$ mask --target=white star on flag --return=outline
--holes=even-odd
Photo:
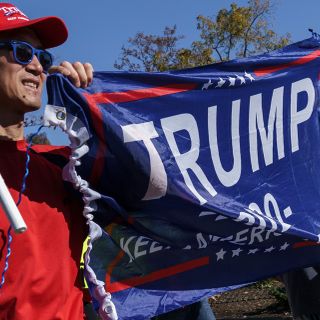
[[[242,76],[236,75],[238,80],[240,80],[240,85],[245,84],[245,78]]]
[[[245,77],[249,78],[251,81],[251,82],[255,80],[251,74],[246,72],[245,73]]]
[[[228,77],[230,83],[229,86],[235,86],[235,84],[236,78],[230,77]]]
[[[225,256],[226,251],[222,250],[224,249],[222,247],[220,251],[216,253],[217,257],[217,261],[225,259],[224,258],[224,254]]]
[[[240,252],[244,250],[241,249],[239,248],[235,250],[232,250],[232,257],[237,256],[239,256]]]
[[[283,251],[287,249],[290,245],[286,242],[280,247],[280,251]]]
[[[220,79],[217,84],[215,88],[222,87],[225,83],[227,81],[223,80],[220,76],[219,80]]]
[[[202,90],[207,90],[212,84],[211,79],[209,79],[209,81],[202,86]]]
[[[254,249],[249,250],[249,253],[247,254],[254,254],[258,251],[260,250],[256,248]]]
[[[275,249],[272,245],[271,247],[270,247],[264,250],[266,251],[263,252],[268,252],[269,253]]]

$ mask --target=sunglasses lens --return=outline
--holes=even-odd
[[[21,64],[28,64],[32,61],[34,54],[36,55],[42,67],[44,72],[47,72],[50,67],[52,66],[53,62],[53,61],[52,57],[50,53],[44,50],[40,49],[36,49],[26,43],[22,43],[17,41],[15,41],[13,46],[14,56],[17,62]]]
[[[39,54],[39,61],[42,66],[44,71],[47,72],[48,70],[52,65],[52,57],[48,52],[44,51]]]
[[[30,62],[30,59],[31,61],[33,55],[32,48],[24,44],[20,44],[16,46],[16,53],[15,51],[16,57],[19,62],[26,63]]]

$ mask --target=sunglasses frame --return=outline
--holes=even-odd
[[[22,65],[26,65],[30,63],[33,59],[34,55],[37,57],[43,69],[43,73],[47,73],[49,68],[53,65],[53,55],[49,52],[47,50],[34,48],[30,43],[24,41],[16,40],[11,40],[7,41],[0,41],[0,49],[4,47],[7,48],[12,48],[14,60],[18,63]],[[21,61],[17,56],[17,49],[19,45],[23,45],[31,49],[31,57],[26,61]],[[49,67],[45,69],[41,62],[40,56],[44,54],[47,54],[50,59],[50,63]]]

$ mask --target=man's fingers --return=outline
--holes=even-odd
[[[84,88],[86,87],[92,82],[93,78],[93,68],[91,64],[89,63],[84,63],[84,64],[78,61],[71,64],[71,63],[67,61],[63,61],[59,66],[53,66],[48,70],[49,74],[51,74],[57,72],[62,74],[68,77],[68,78],[76,87],[80,87]]]
[[[79,87],[80,86],[83,88],[87,87],[88,83],[88,78],[86,72],[86,71],[83,64],[82,63],[77,61],[78,62],[74,62],[72,65],[77,75],[79,83]]]
[[[89,63],[84,63],[84,65],[83,65],[87,76],[88,82],[88,84],[92,83],[93,79],[93,66]]]
[[[53,66],[49,68],[48,73],[51,74],[56,73],[60,73],[66,76],[69,76],[70,75],[70,71],[66,68],[61,66]]]
[[[70,72],[68,76],[67,74],[68,79],[77,87],[80,87],[81,84],[78,72],[74,67],[74,65],[67,61],[63,61],[60,65],[61,66],[68,70]],[[65,74],[64,72],[63,74]]]

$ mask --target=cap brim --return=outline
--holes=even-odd
[[[0,26],[0,32],[28,27],[35,31],[44,49],[51,48],[55,47],[60,45],[66,41],[68,37],[68,31],[66,26],[62,19],[54,16],[48,16],[50,17],[45,17],[22,22],[21,20],[15,24],[11,23],[10,26]]]

